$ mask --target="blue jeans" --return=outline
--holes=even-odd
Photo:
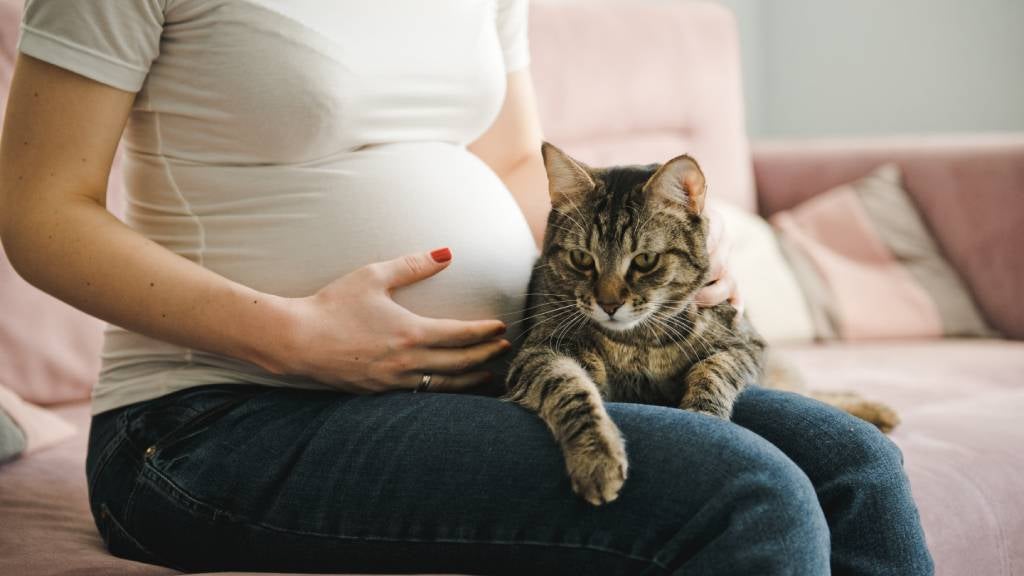
[[[96,415],[91,431],[87,464],[91,508],[107,548],[115,555],[190,571],[441,572],[475,574],[618,574],[757,575],[796,574],[923,575],[934,572],[898,448],[873,427],[819,402],[787,393],[752,387],[739,398],[732,423],[671,408],[610,402],[607,409],[626,439],[631,472],[617,501],[595,508],[571,492],[560,451],[542,421],[525,409],[484,395],[394,392],[368,396],[244,385],[217,385],[196,388]]]

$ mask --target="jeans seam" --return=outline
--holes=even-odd
[[[638,556],[619,550],[600,546],[543,541],[521,540],[484,540],[437,538],[430,539],[412,538],[392,538],[380,536],[350,536],[326,534],[314,532],[281,528],[263,523],[242,519],[245,526],[279,533],[308,536],[338,540],[360,541],[428,543],[459,544],[483,544],[545,546],[593,551],[648,563],[667,571],[669,570],[665,565],[653,558]]]
[[[338,540],[359,541],[464,544],[529,545],[589,550],[648,563],[668,572],[669,568],[655,557],[639,556],[618,550],[601,546],[551,542],[495,540],[464,540],[439,538],[431,539],[403,538],[391,538],[380,536],[349,536],[283,528],[256,521],[213,506],[197,498],[185,490],[155,467],[147,462],[144,466],[145,470],[157,478],[150,478],[144,474],[140,479],[169,499],[179,501],[186,500],[182,504],[198,509],[206,510],[212,521],[222,516],[232,521],[240,523],[247,527],[280,533]],[[176,493],[171,494],[154,480],[159,480]]]
[[[152,559],[166,566],[174,568],[176,564],[168,562],[158,555],[154,553],[147,547],[142,544],[125,528],[123,523],[119,521],[110,510],[106,502],[101,503],[101,509],[104,513],[106,521],[110,523],[110,527],[108,529],[118,532],[120,536],[128,540],[134,546]]]
[[[118,427],[115,434],[104,446],[96,460],[96,464],[87,478],[87,483],[89,494],[93,493],[97,479],[101,477],[103,471],[120,447],[124,444],[127,439],[127,435],[123,426],[124,414],[118,416],[116,424]]]

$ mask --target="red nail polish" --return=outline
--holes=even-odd
[[[430,255],[435,262],[441,263],[449,261],[451,258],[451,252],[449,248],[445,247],[445,248],[438,249],[431,252],[430,251]]]

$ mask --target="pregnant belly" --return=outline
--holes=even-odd
[[[407,143],[366,148],[315,166],[217,168],[174,166],[175,184],[186,193],[197,227],[181,220],[174,228],[186,236],[200,234],[201,247],[191,251],[197,239],[177,238],[169,244],[185,256],[201,260],[203,265],[229,278],[262,291],[285,296],[306,296],[341,276],[365,264],[444,246],[452,248],[453,260],[449,267],[435,276],[392,292],[396,301],[419,315],[439,318],[517,320],[524,305],[530,273],[538,253],[528,225],[509,191],[489,168],[462,147],[440,143]],[[135,224],[145,229],[147,219],[136,213]],[[519,324],[511,325],[509,336],[515,338]],[[204,196],[203,190],[218,191]]]

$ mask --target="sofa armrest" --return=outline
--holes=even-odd
[[[794,206],[804,200],[838,185],[860,178],[882,163],[895,162],[901,166],[906,187],[946,255],[965,280],[991,325],[1010,338],[1024,339],[1024,311],[1019,295],[1024,294],[1024,134],[947,136],[911,139],[772,141],[758,142],[752,147],[759,208],[765,216]]]

